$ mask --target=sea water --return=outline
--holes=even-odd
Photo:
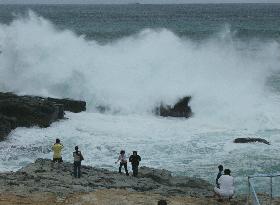
[[[280,159],[279,155],[280,133],[280,4],[223,4],[201,5],[138,5],[0,5],[0,91],[12,91],[18,94],[27,94],[57,97],[66,97],[87,101],[87,111],[76,114],[66,112],[67,119],[54,123],[48,128],[16,128],[5,141],[0,142],[0,171],[17,170],[39,157],[52,158],[51,147],[57,137],[64,143],[63,160],[71,161],[74,147],[78,144],[85,158],[84,164],[117,170],[116,160],[120,150],[124,148],[129,156],[136,149],[142,157],[141,165],[167,169],[175,175],[183,175],[203,178],[214,184],[219,163],[232,170],[238,192],[244,191],[247,185],[246,176],[261,173],[280,173]],[[194,115],[191,119],[164,118],[154,115],[154,109],[162,103],[173,104],[182,97],[192,95],[191,105]],[[257,143],[249,144],[234,144],[233,140],[238,137],[260,137],[270,141],[271,145]],[[258,190],[269,191],[268,180],[257,181]],[[275,194],[279,194],[280,180],[275,179]],[[101,106],[107,108],[105,113],[100,113],[96,107]]]

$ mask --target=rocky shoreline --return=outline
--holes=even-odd
[[[82,178],[74,178],[72,174],[73,164],[69,162],[57,163],[53,164],[51,160],[47,159],[39,159],[16,172],[0,173],[0,205],[30,204],[34,205],[43,204],[41,205],[58,204],[73,204],[86,205],[90,204],[99,205],[135,205],[139,204],[156,205],[159,199],[163,199],[167,200],[169,205],[189,204],[196,205],[209,205],[226,204],[237,205],[246,204],[246,196],[235,196],[230,202],[219,202],[213,195],[213,186],[207,181],[197,178],[178,176],[172,176],[170,171],[145,167],[140,167],[138,177],[128,176],[104,169],[87,166],[82,166]],[[280,199],[274,199],[274,205],[280,205]],[[263,202],[269,202],[268,196],[263,196]]]
[[[133,192],[145,192],[154,193],[166,196],[179,195],[186,195],[196,197],[208,197],[213,195],[212,190],[212,185],[205,180],[187,177],[173,177],[170,172],[166,170],[161,170],[145,167],[141,167],[139,170],[139,177],[126,176],[125,174],[121,174],[103,169],[96,168],[88,166],[82,166],[82,178],[75,178],[72,174],[73,168],[73,164],[68,162],[64,162],[60,164],[54,163],[48,159],[37,159],[35,162],[30,164],[16,172],[2,173],[0,175],[0,192],[4,192],[15,193],[23,195],[28,195],[31,193],[44,193],[42,192],[54,193],[61,196],[81,192],[85,193],[94,191],[100,189],[127,189]]]
[[[30,164],[16,172],[0,173],[0,192],[3,200],[9,205],[8,201],[20,197],[25,200],[38,199],[36,204],[45,204],[38,202],[46,198],[58,204],[57,200],[61,199],[63,203],[68,204],[70,198],[74,198],[100,194],[107,195],[103,199],[116,195],[120,197],[118,200],[122,201],[121,196],[125,196],[129,195],[140,198],[146,198],[152,201],[161,198],[169,200],[175,197],[185,197],[202,200],[216,200],[210,198],[213,196],[212,185],[206,181],[201,179],[188,177],[172,176],[170,171],[144,167],[139,168],[139,177],[126,176],[125,174],[121,174],[103,169],[86,166],[82,166],[82,178],[74,178],[72,174],[73,164],[68,162],[64,162],[60,164],[53,164],[51,160],[47,159],[37,159],[34,163]],[[130,198],[130,204],[138,204]],[[94,203],[84,203],[87,204],[96,204]]]

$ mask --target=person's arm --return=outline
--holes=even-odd
[[[222,175],[218,178],[218,181],[219,189],[222,182],[223,179]]]
[[[132,154],[129,158],[129,162],[132,162],[132,156],[133,158]]]
[[[141,161],[141,157],[139,156],[138,155],[138,160]]]
[[[114,163],[118,163],[120,161],[121,157],[121,155],[119,155],[118,160]]]

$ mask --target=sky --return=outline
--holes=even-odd
[[[101,3],[110,4],[116,4],[120,3],[121,4],[134,3],[139,2],[137,3],[154,4],[163,4],[184,3],[280,3],[280,0],[0,0],[0,4],[3,3],[8,4],[6,3],[12,4],[16,4],[20,3],[27,4],[36,4],[36,3],[40,4],[44,3],[48,4],[54,4],[59,3],[63,4],[68,3],[73,4],[77,3],[78,4],[91,4],[89,3],[98,4],[103,4]]]

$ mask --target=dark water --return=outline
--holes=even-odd
[[[211,4],[207,5],[191,4],[189,5],[0,5],[0,22],[7,24],[11,22],[17,15],[26,15],[27,11],[31,10],[49,20],[62,29],[69,29],[76,32],[79,35],[84,35],[88,38],[100,41],[109,41],[134,34],[146,28],[151,28],[156,29],[165,28],[170,30],[180,36],[196,39],[203,39],[211,37],[226,27],[230,29],[237,38],[248,39],[256,38],[261,39],[279,39],[280,35],[280,4]]]

